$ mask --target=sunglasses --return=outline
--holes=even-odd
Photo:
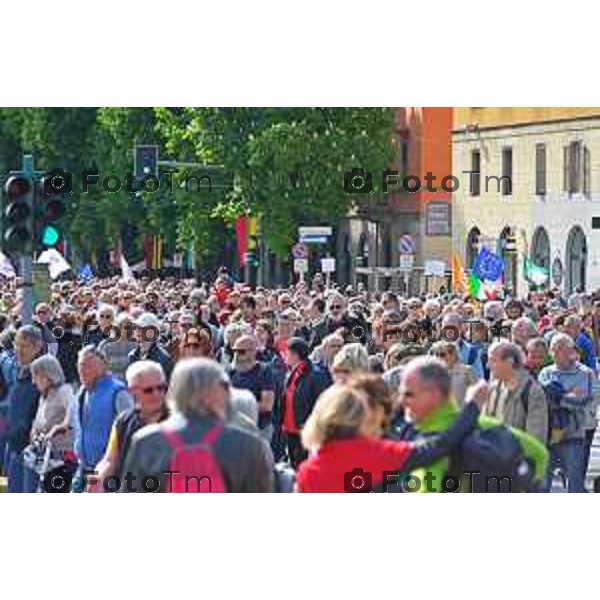
[[[239,349],[234,348],[233,351],[235,353],[242,355],[246,354],[250,351],[248,349],[238,348]]]
[[[167,385],[163,383],[156,386],[152,386],[144,388],[141,388],[142,393],[146,394],[150,394],[154,392],[165,392],[167,389]]]
[[[329,307],[333,310],[340,310],[344,307],[341,305],[331,305],[331,307]]]
[[[99,318],[104,319],[108,319],[112,318],[112,315],[108,314],[103,314],[99,315]]]

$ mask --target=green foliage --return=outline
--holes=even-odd
[[[198,160],[211,160],[224,166],[225,170],[235,174],[235,186],[217,206],[213,213],[231,222],[242,213],[259,216],[261,239],[281,256],[286,256],[297,235],[297,226],[315,224],[336,224],[351,208],[353,199],[343,191],[343,174],[356,166],[379,173],[391,162],[393,114],[392,109],[365,108],[196,108],[169,114],[163,132],[172,138],[172,143],[182,139],[188,153],[193,149]]]
[[[191,241],[201,255],[208,257],[223,247],[224,222],[230,224],[242,214],[258,216],[261,239],[282,257],[287,255],[301,225],[335,225],[350,210],[354,199],[343,190],[343,174],[355,166],[379,173],[392,161],[393,108],[152,108],[0,108],[0,168],[5,171],[19,167],[21,152],[34,153],[37,169],[51,169],[59,166],[76,174],[76,183],[66,226],[72,243],[84,254],[109,248],[125,225],[134,223],[139,234],[138,247],[141,252],[141,238],[144,233],[159,233],[172,240],[171,249],[186,248]],[[200,169],[180,168],[175,177],[172,194],[163,176],[160,192],[135,195],[125,190],[125,176],[133,167],[133,149],[136,143],[158,144],[161,159],[221,166],[233,176],[233,186],[198,192],[180,187],[187,176],[207,174]],[[100,176],[115,175],[121,178],[123,186],[119,192],[109,194],[98,185],[85,194],[81,189],[81,173],[94,167],[100,171]]]

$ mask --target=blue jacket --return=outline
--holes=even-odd
[[[104,455],[113,423],[117,414],[116,397],[119,392],[125,389],[125,385],[122,381],[111,375],[106,375],[97,381],[93,389],[89,391],[82,388],[77,398],[77,406],[79,425],[76,429],[75,451],[85,469],[93,469]]]
[[[593,341],[589,337],[586,333],[582,332],[576,337],[575,343],[581,355],[581,362],[596,372],[596,353]]]
[[[561,427],[564,431],[564,439],[581,439],[585,436],[586,416],[586,411],[593,398],[595,379],[595,373],[586,366],[578,362],[569,370],[560,370],[555,364],[545,367],[540,373],[538,379],[545,391],[550,402],[550,412],[561,409],[566,415],[566,419]],[[574,396],[570,393],[577,388],[583,391],[583,396]],[[552,425],[552,413],[551,415],[551,427]]]
[[[31,428],[37,412],[39,400],[39,393],[33,384],[29,367],[23,367],[19,369],[14,385],[10,389],[8,395],[9,408],[8,417],[9,424],[8,437],[8,447],[10,451],[21,452],[30,442],[30,436]]]
[[[461,338],[457,345],[458,349],[459,358],[462,363],[471,367],[478,378],[483,380],[484,376],[484,372],[481,355],[481,348],[478,348]]]

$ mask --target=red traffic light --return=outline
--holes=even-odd
[[[9,202],[13,202],[32,192],[32,185],[30,180],[20,176],[12,176],[6,181],[5,188],[5,192]]]
[[[66,212],[66,207],[63,201],[59,199],[49,199],[45,204],[44,210],[44,214],[45,218],[49,221],[54,221],[59,219],[63,217]]]

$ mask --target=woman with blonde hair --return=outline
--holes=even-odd
[[[351,343],[343,346],[335,356],[331,365],[331,373],[335,383],[344,383],[351,377],[356,374],[369,372],[369,360],[367,351],[361,343]]]
[[[365,385],[335,385],[325,391],[319,398],[302,432],[302,442],[313,454],[299,465],[295,489],[299,492],[366,492],[383,489],[395,482],[404,491],[417,491],[402,478],[415,469],[429,464],[450,453],[471,432],[479,417],[481,397],[474,395],[474,402],[470,402],[452,426],[441,434],[433,436],[425,442],[416,443],[381,439],[381,423],[369,401],[369,394]]]

